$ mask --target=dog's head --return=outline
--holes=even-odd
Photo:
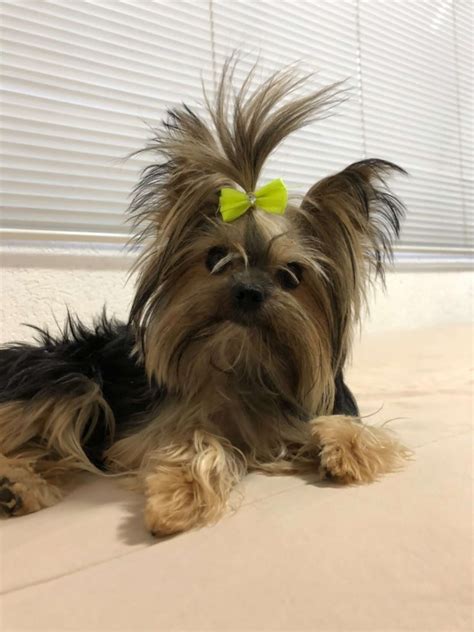
[[[145,170],[130,209],[146,245],[138,262],[138,285],[131,316],[149,377],[171,390],[191,398],[205,386],[231,384],[242,397],[254,398],[269,396],[301,411],[322,412],[331,410],[334,394],[334,377],[342,367],[349,347],[352,324],[357,320],[368,279],[383,272],[384,261],[390,256],[392,239],[398,234],[402,205],[385,187],[384,177],[399,167],[380,160],[365,160],[315,184],[302,199],[289,201],[283,215],[270,214],[255,204],[236,220],[225,223],[219,210],[219,195],[224,186],[253,193],[266,158],[288,134],[311,122],[341,99],[335,86],[290,99],[304,81],[289,69],[273,75],[255,92],[250,92],[248,79],[236,94],[232,86],[232,67],[226,65],[214,105],[208,104],[209,123],[186,107],[172,111],[150,147],[159,153],[163,161]]]

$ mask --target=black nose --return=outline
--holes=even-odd
[[[245,311],[253,311],[259,308],[265,300],[265,293],[262,287],[258,285],[249,283],[238,282],[233,285],[232,293],[235,306],[239,309]]]

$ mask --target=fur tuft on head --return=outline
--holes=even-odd
[[[306,84],[312,75],[298,73],[293,66],[277,71],[255,90],[251,90],[255,66],[237,90],[235,86],[236,59],[232,58],[225,64],[213,101],[204,93],[208,117],[202,118],[186,105],[168,111],[168,117],[143,151],[158,153],[162,161],[146,167],[137,186],[129,211],[136,227],[145,229],[145,235],[154,230],[167,234],[170,229],[174,233],[186,221],[186,228],[199,222],[201,213],[214,213],[218,202],[217,193],[222,186],[238,186],[249,192],[254,191],[265,161],[283,140],[298,129],[316,120],[343,99],[340,82],[295,98],[295,93]]]

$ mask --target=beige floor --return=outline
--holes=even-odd
[[[369,420],[376,423],[395,418],[390,424],[416,452],[416,460],[403,471],[370,486],[345,488],[329,485],[316,485],[293,477],[269,478],[252,474],[245,482],[245,500],[239,511],[216,526],[156,543],[142,528],[140,498],[111,482],[88,478],[60,505],[31,516],[0,523],[2,630],[145,630],[258,631],[262,630],[361,631],[413,631],[422,632],[472,630],[472,415],[471,384],[472,337],[469,328],[459,326],[441,329],[394,333],[367,339],[357,348],[349,382],[358,396],[364,415],[384,408]]]

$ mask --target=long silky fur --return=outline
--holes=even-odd
[[[239,412],[239,434],[247,446],[258,445],[262,458],[270,459],[284,450],[297,420],[332,412],[335,396],[335,378],[342,370],[350,345],[352,329],[359,316],[370,277],[383,275],[385,261],[390,258],[392,241],[398,235],[403,206],[385,187],[385,176],[402,169],[382,160],[361,161],[313,186],[300,205],[289,204],[284,222],[277,225],[265,214],[249,212],[239,228],[221,223],[217,213],[219,188],[236,185],[246,191],[254,191],[266,159],[289,134],[322,116],[344,97],[339,84],[294,97],[311,79],[290,68],[276,73],[252,92],[252,72],[236,90],[234,78],[235,64],[232,60],[224,68],[214,102],[206,98],[207,112],[202,117],[185,105],[173,111],[146,149],[159,155],[161,161],[146,168],[129,210],[144,251],[137,264],[138,284],[130,318],[149,379],[163,385],[186,403],[188,412],[200,400],[195,420],[211,420],[228,400]],[[273,311],[262,328],[237,333],[215,306],[225,294],[225,285],[210,287],[202,276],[204,252],[215,243],[225,243],[234,254],[212,273],[217,275],[236,256],[248,268],[255,253],[249,252],[248,233],[253,234],[261,264],[284,268],[288,260],[298,261],[305,269],[305,290],[298,298],[279,292],[273,302]],[[158,434],[167,432],[163,415]],[[280,247],[280,259],[270,256]],[[270,425],[279,418],[277,431]],[[213,378],[209,390],[209,367]]]

